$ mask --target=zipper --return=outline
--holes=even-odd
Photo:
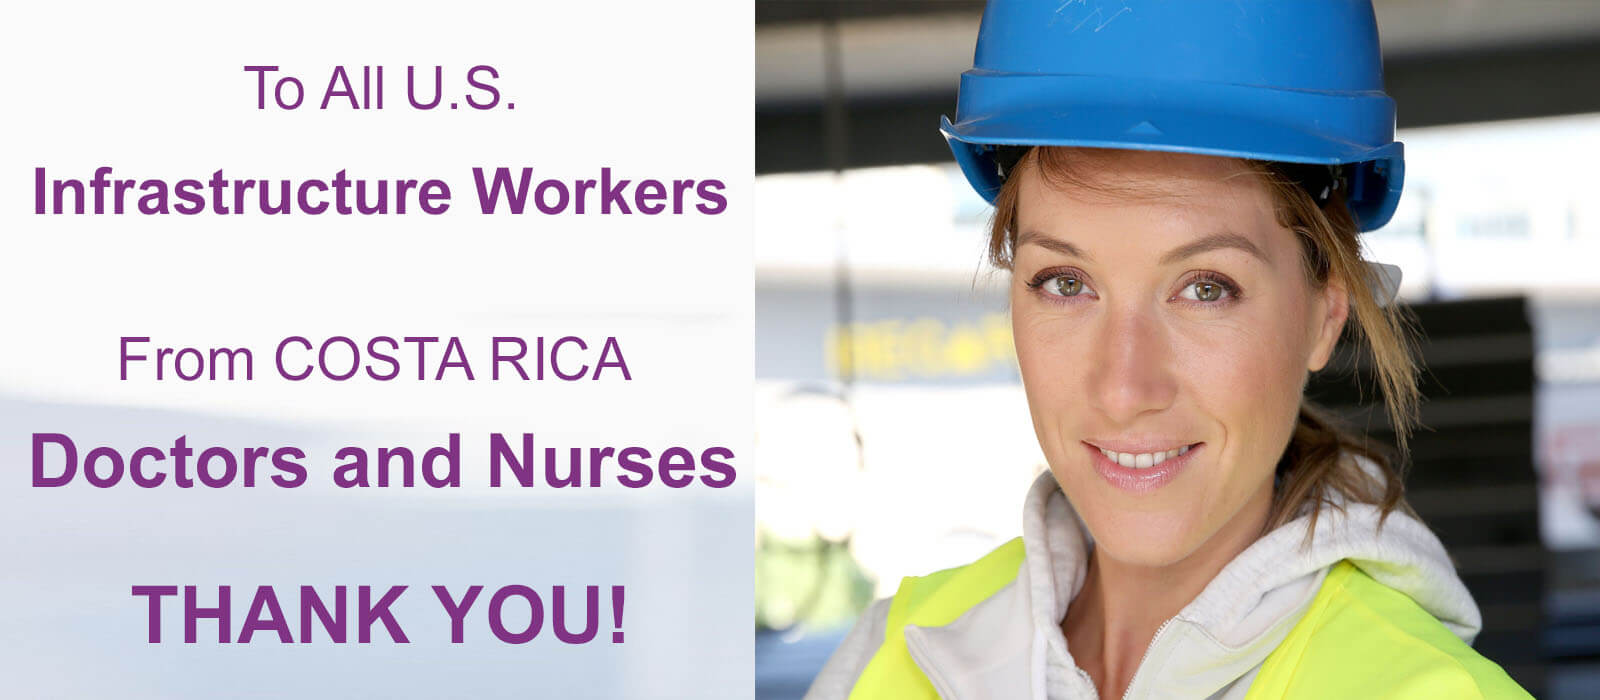
[[[955,697],[936,665],[929,662],[922,644],[921,635],[908,633],[916,629],[914,625],[907,625],[905,630],[902,634],[907,646],[908,653],[912,658],[913,662],[922,672],[939,697],[947,699]]]
[[[1098,698],[1099,696],[1099,691],[1090,675],[1080,667],[1075,666],[1075,669],[1087,687],[1091,690],[1093,697]]]
[[[1137,682],[1153,650],[1161,639],[1162,634],[1178,619],[1174,617],[1167,620],[1159,627],[1145,651],[1127,688],[1122,696],[1123,700],[1129,700],[1131,692],[1137,686]]]

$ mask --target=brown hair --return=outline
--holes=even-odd
[[[1266,186],[1275,205],[1276,219],[1300,239],[1307,281],[1319,288],[1333,280],[1342,281],[1350,294],[1349,336],[1359,345],[1358,365],[1367,363],[1381,392],[1398,449],[1392,459],[1387,450],[1348,430],[1323,409],[1303,398],[1291,439],[1276,468],[1274,498],[1265,529],[1273,529],[1303,514],[1310,514],[1312,528],[1323,506],[1339,508],[1342,501],[1377,505],[1384,517],[1396,510],[1415,516],[1405,501],[1401,467],[1409,434],[1415,425],[1420,398],[1413,324],[1409,312],[1397,303],[1381,305],[1374,295],[1375,274],[1360,257],[1359,229],[1338,188],[1334,188],[1322,204],[1282,164],[1240,159],[1244,175],[1257,177]],[[1032,147],[1011,168],[996,201],[988,246],[988,260],[1000,269],[1012,269],[1021,173],[1034,167],[1051,185],[1107,189],[1111,186],[1085,175],[1085,162],[1114,152],[1103,149],[1067,147]],[[1365,469],[1349,457],[1362,456],[1376,465],[1376,470]]]

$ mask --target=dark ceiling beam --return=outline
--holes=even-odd
[[[1401,128],[1600,112],[1600,41],[1500,48],[1461,53],[1408,55],[1386,59],[1386,88],[1399,104],[1398,117]],[[945,161],[950,154],[937,129],[939,115],[954,112],[955,96],[952,92],[880,99],[856,98],[847,102],[848,135],[847,168]],[[821,103],[766,105],[756,104],[756,164],[758,174],[825,169],[822,128],[823,114]]]
[[[1568,42],[1438,55],[1418,55],[1385,60],[1385,88],[1397,101],[1399,126],[1414,127],[1600,112],[1600,42],[1587,41],[1579,43]]]
[[[985,4],[983,0],[755,0],[755,19],[757,26],[788,23],[819,22],[830,18],[839,20],[880,18],[955,12],[981,12]]]

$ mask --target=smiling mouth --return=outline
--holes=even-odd
[[[1206,443],[1199,442],[1159,451],[1137,452],[1122,452],[1101,447],[1087,442],[1082,442],[1090,455],[1094,471],[1112,486],[1133,494],[1144,494],[1153,492],[1173,480],[1193,462]]]
[[[1169,459],[1177,457],[1187,453],[1195,445],[1185,445],[1180,447],[1164,451],[1139,453],[1121,452],[1096,447],[1108,460],[1126,468],[1144,469],[1159,465]]]

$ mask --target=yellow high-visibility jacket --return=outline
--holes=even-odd
[[[1379,530],[1376,509],[1355,504],[1321,515],[1311,547],[1304,547],[1304,518],[1268,534],[1224,568],[1208,588],[1157,632],[1127,692],[1130,698],[1530,698],[1497,664],[1470,648],[1481,618],[1436,538],[1419,521],[1393,513]],[[807,700],[879,698],[1026,698],[1046,700],[1098,698],[1089,676],[1074,666],[1057,625],[1071,597],[1080,589],[1089,542],[1048,472],[1034,485],[1025,514],[1024,534],[970,564],[903,581],[895,595],[870,609],[813,685]]]

